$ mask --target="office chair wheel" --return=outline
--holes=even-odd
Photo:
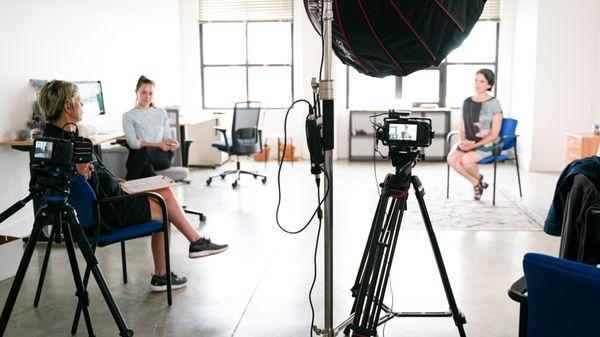
[[[233,182],[231,185],[233,186],[231,187],[235,189],[236,188],[238,184],[237,185],[237,181]]]
[[[200,214],[199,216],[199,220],[201,224],[202,224],[206,223],[207,219],[207,218],[204,214]]]
[[[222,174],[220,174],[221,179],[225,179],[226,175]]]
[[[253,175],[254,179],[257,179],[257,175]]]
[[[265,184],[266,184],[267,180],[267,178],[265,177],[262,178],[262,183]]]
[[[212,178],[210,178],[206,180],[207,187],[208,186],[211,184],[212,180]]]
[[[343,331],[344,336],[349,336],[350,332],[350,327],[347,326]]]

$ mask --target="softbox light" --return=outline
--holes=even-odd
[[[352,67],[361,73],[375,77],[384,77],[389,75],[404,76],[421,69],[439,65],[450,52],[461,44],[468,35],[482,13],[486,0],[333,0],[333,50],[343,63]],[[321,0],[303,0],[308,15],[317,32],[321,35]]]

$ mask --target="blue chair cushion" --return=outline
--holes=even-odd
[[[494,158],[493,154],[482,159],[477,163],[482,164],[487,164],[492,163],[494,162]],[[497,161],[499,162],[504,161],[509,159],[507,155],[501,154],[497,156]]]
[[[119,241],[128,240],[149,235],[154,232],[161,231],[163,227],[163,221],[150,221],[145,223],[137,225],[131,226],[116,230],[110,233],[106,234],[101,234],[98,239],[98,246],[105,246]]]

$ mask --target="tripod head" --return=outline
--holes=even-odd
[[[389,148],[388,157],[392,162],[392,166],[396,168],[396,174],[406,174],[410,175],[412,167],[416,165],[418,161],[424,159],[424,156],[419,149],[412,148],[408,147],[392,146]]]

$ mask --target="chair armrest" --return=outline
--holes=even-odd
[[[449,132],[446,137],[446,143],[449,144],[450,144],[450,140],[451,141],[453,136],[457,136],[459,135],[459,131],[458,130],[454,130],[454,131]]]
[[[229,143],[227,137],[227,129],[221,126],[213,126],[214,129],[222,133],[224,138],[226,147],[229,149]],[[231,154],[229,150],[228,152],[230,154]]]
[[[502,137],[495,140],[493,144],[495,148],[495,153],[496,151],[499,155],[502,150],[501,146],[504,142],[505,141],[510,139],[514,139],[516,143],[518,136],[520,135],[515,135],[517,134],[513,135],[506,135]]]
[[[527,290],[526,281],[524,276],[520,278],[512,284],[508,291],[508,296],[515,301],[519,303],[526,303],[527,301],[527,296],[526,294]]]
[[[130,150],[130,148],[128,144],[126,139],[124,138],[120,138],[116,140],[115,143],[123,146]]]
[[[101,218],[99,212],[99,205],[106,203],[111,203],[122,200],[144,198],[155,199],[159,204],[161,208],[163,219],[163,226],[166,230],[169,224],[167,208],[166,203],[163,197],[157,193],[153,192],[141,192],[139,193],[106,198],[97,200],[96,204],[98,208],[98,218],[96,222],[96,226],[94,234],[95,240],[96,242],[100,233],[101,222]]]

